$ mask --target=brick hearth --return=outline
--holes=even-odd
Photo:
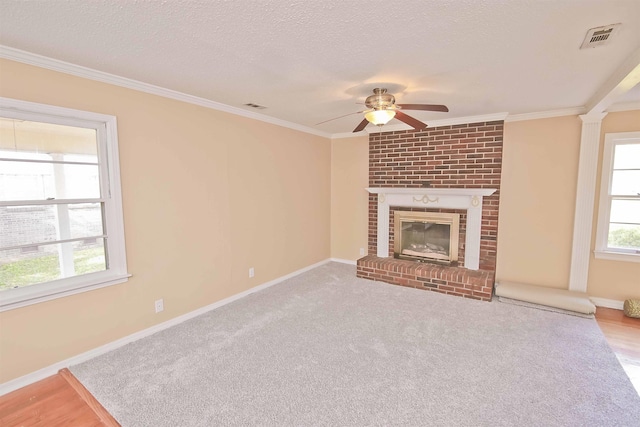
[[[494,272],[482,270],[471,270],[460,267],[451,267],[430,263],[426,263],[390,258],[380,258],[374,255],[369,255],[358,260],[357,276],[368,279],[409,287],[487,301],[491,299],[494,277]]]
[[[420,131],[413,130],[371,134],[369,138],[369,186],[374,187],[401,188],[496,188],[496,193],[483,199],[479,270],[388,258],[376,257],[377,235],[377,194],[369,194],[369,230],[368,255],[357,262],[357,273],[359,277],[476,299],[490,300],[493,286],[497,246],[498,213],[502,159],[503,121],[437,127]],[[466,219],[462,214],[460,226],[460,252],[461,264],[464,259]],[[393,210],[417,210],[413,208],[402,208],[392,207],[390,222],[393,222]],[[420,209],[441,212],[458,212],[445,209]],[[391,228],[389,247],[393,248],[393,228]]]

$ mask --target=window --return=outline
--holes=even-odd
[[[597,258],[640,262],[640,132],[606,134],[603,159],[600,201],[595,254]]]
[[[0,97],[0,311],[6,310],[126,281],[127,275],[120,188],[116,121],[116,117],[8,99]]]

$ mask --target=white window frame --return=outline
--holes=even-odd
[[[640,253],[618,249],[608,247],[608,235],[610,220],[610,214],[611,202],[615,196],[611,195],[612,176],[614,156],[614,148],[619,145],[640,143],[640,132],[626,132],[622,133],[605,133],[604,151],[603,155],[598,216],[596,236],[596,242],[594,254],[596,258],[619,261],[636,262],[640,262]]]
[[[131,275],[127,273],[120,176],[116,117],[102,114],[0,97],[0,115],[5,117],[93,129],[97,132],[100,175],[101,201],[104,205],[104,222],[108,235],[105,246],[105,254],[108,260],[108,268],[103,271],[74,276],[18,288],[0,291],[0,312],[125,282]]]

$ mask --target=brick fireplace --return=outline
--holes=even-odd
[[[496,248],[502,155],[503,121],[494,121],[438,127],[421,131],[412,130],[371,134],[369,138],[369,228],[368,255],[357,261],[357,276],[406,286],[481,300],[491,300],[495,274]],[[452,266],[393,258],[394,238],[394,213],[399,210],[418,212],[446,212],[460,214],[458,254],[458,266]]]

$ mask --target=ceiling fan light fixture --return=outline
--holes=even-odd
[[[396,111],[392,109],[387,110],[375,110],[365,113],[365,118],[371,123],[377,126],[382,126],[386,124],[395,117]]]

